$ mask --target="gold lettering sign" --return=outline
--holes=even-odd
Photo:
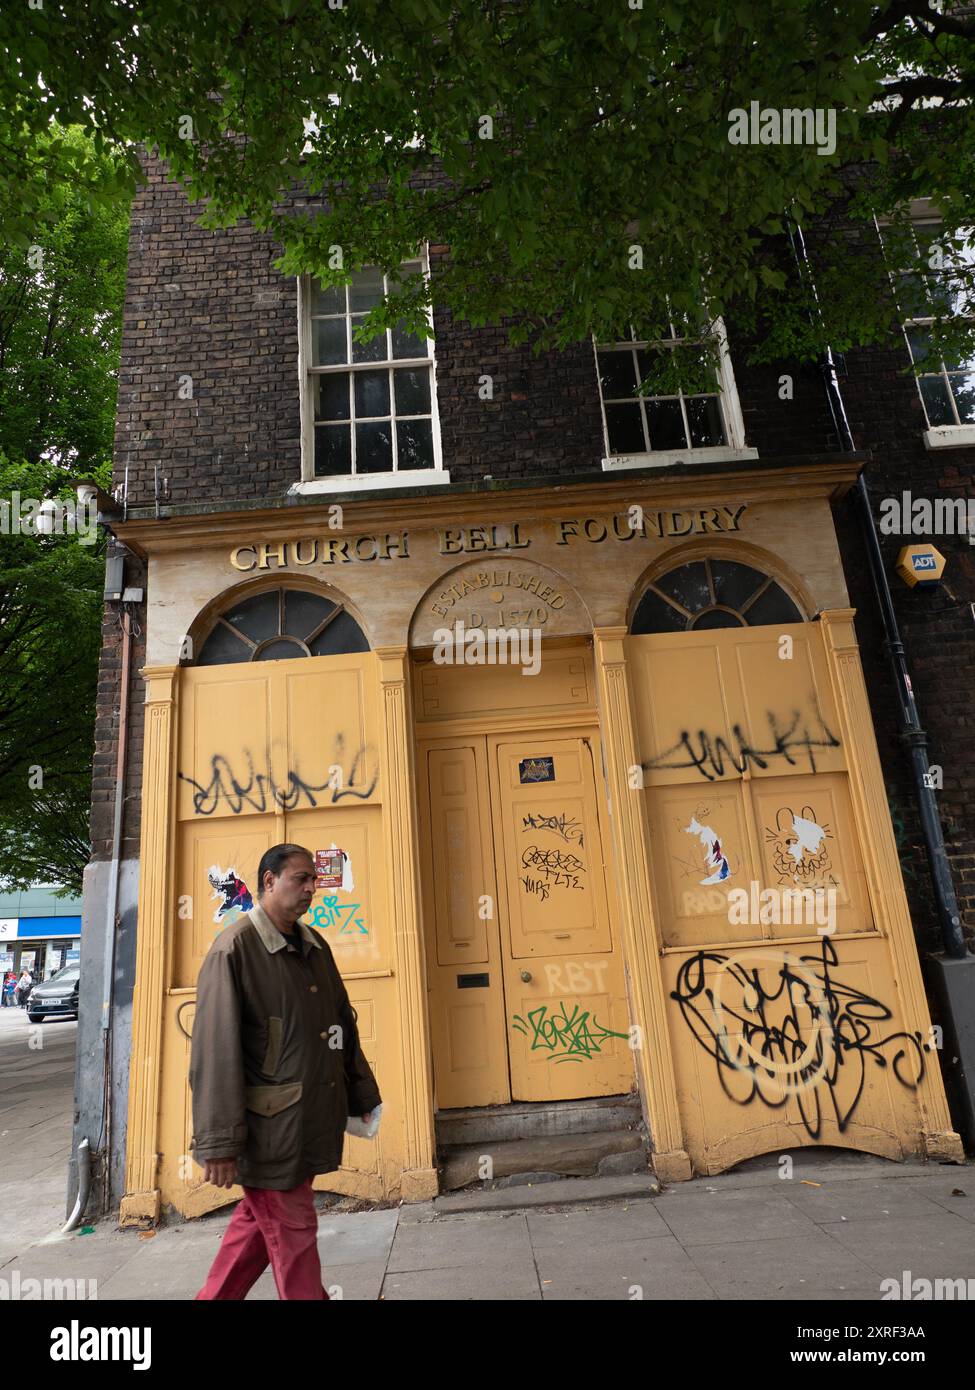
[[[649,509],[636,505],[616,514],[565,518],[543,524],[553,527],[557,545],[601,544],[608,541],[626,543],[637,538],[655,540],[706,534],[724,534],[738,531],[747,504],[668,509]],[[403,531],[345,537],[319,536],[275,543],[254,542],[237,546],[229,553],[230,564],[240,572],[306,568],[310,566],[358,563],[410,558],[408,531]],[[528,549],[533,543],[522,521],[508,524],[494,523],[441,528],[437,532],[439,554],[447,556],[472,554],[499,555]],[[506,582],[490,586],[506,588]]]
[[[741,518],[746,510],[746,503],[733,507],[726,506],[678,509],[669,511],[647,509],[636,505],[623,512],[608,516],[563,519],[556,522],[556,543],[562,545],[581,542],[600,543],[609,539],[625,542],[638,537],[645,539],[668,539],[697,534],[726,533],[738,531]]]
[[[275,544],[259,543],[237,546],[230,554],[230,564],[242,573],[256,570],[305,568],[316,564],[327,565],[355,562],[367,563],[372,561],[409,558],[408,531],[376,535],[363,535],[343,538],[335,537],[317,537]]]
[[[479,525],[439,530],[440,553],[446,555],[479,552],[509,551],[527,548],[531,543],[529,538],[522,538],[521,523],[513,523],[509,526],[499,525]]]
[[[539,637],[574,635],[591,631],[592,621],[572,582],[544,564],[492,559],[487,562],[472,560],[444,575],[430,588],[415,613],[410,632],[410,646],[419,649],[438,645],[449,632],[457,641],[461,632],[480,632],[504,641],[513,633],[537,633]]]
[[[567,594],[559,587],[555,576],[533,569],[522,569],[515,566],[497,566],[476,570],[473,566],[453,575],[451,582],[435,595],[428,609],[428,619],[461,621],[467,629],[488,627],[501,628],[543,627],[566,608]]]

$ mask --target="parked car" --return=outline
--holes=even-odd
[[[27,1007],[28,1018],[31,1023],[43,1022],[51,1017],[78,1017],[80,968],[76,963],[64,967],[49,980],[35,985],[30,994]]]

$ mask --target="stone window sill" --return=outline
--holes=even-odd
[[[930,449],[971,446],[975,446],[975,424],[967,424],[962,426],[939,427],[925,431],[923,437],[926,448]]]
[[[669,466],[680,463],[697,464],[755,459],[759,457],[758,450],[754,448],[727,446],[660,451],[607,457],[602,459],[602,470],[607,471],[622,471],[628,469]]]
[[[450,473],[444,469],[417,469],[358,475],[342,475],[298,481],[289,488],[289,495],[344,492],[357,493],[372,490],[415,486],[426,487],[437,484],[450,484]]]

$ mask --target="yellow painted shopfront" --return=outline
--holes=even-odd
[[[276,841],[297,841],[319,855],[323,884],[307,918],[329,941],[357,1012],[360,1035],[385,1100],[378,1140],[348,1138],[342,1166],[315,1185],[367,1198],[423,1199],[438,1192],[435,1116],[451,1109],[639,1093],[657,1174],[670,1181],[713,1172],[762,1152],[826,1143],[898,1158],[908,1154],[961,1157],[942,1087],[830,510],[856,473],[844,462],[795,469],[449,495],[326,503],[126,522],[119,537],[149,560],[140,899],[123,1221],[204,1212],[240,1194],[208,1187],[190,1157],[191,1109],[187,1077],[197,971],[215,934],[247,907],[261,853]]]

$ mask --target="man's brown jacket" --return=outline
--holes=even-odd
[[[321,935],[302,922],[291,939],[279,931],[258,903],[214,940],[200,970],[192,1035],[190,1071],[194,1137],[190,1146],[200,1166],[208,1159],[236,1157],[241,1185],[280,1190],[293,1188],[310,1176],[339,1168],[348,1115],[364,1115],[381,1102],[377,1083],[359,1044],[355,1013],[329,947]]]

